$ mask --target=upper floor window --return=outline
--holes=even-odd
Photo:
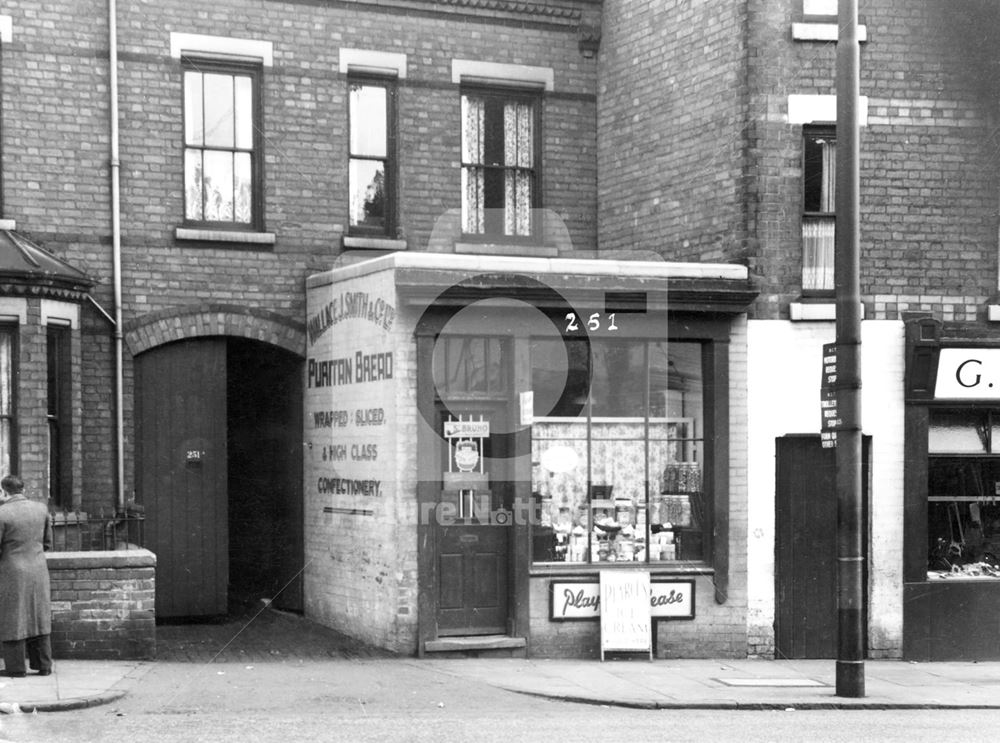
[[[538,165],[539,161],[540,97],[527,92],[467,89],[462,92],[461,104],[462,126],[462,215],[463,231],[466,235],[526,239],[534,236],[533,209],[540,206]]]
[[[804,132],[802,242],[803,250],[803,267],[802,284],[804,292],[827,293],[834,291],[835,184],[836,164],[836,138],[832,128],[806,128]]]
[[[16,431],[16,399],[14,386],[16,377],[15,371],[16,367],[17,336],[18,326],[0,325],[0,472],[9,473],[16,470],[17,465],[15,439]]]
[[[258,230],[262,228],[262,211],[260,81],[260,65],[191,58],[183,59],[184,91],[184,166],[185,222],[199,226],[240,228]]]
[[[72,506],[71,478],[72,434],[70,423],[71,407],[71,389],[70,327],[51,325],[47,329],[47,398],[49,495],[51,504],[59,508],[67,509]]]
[[[349,191],[350,233],[355,234],[395,235],[395,191],[396,169],[395,146],[395,81],[390,79],[352,77],[349,82]]]

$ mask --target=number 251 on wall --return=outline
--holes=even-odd
[[[576,313],[571,312],[565,315],[566,324],[566,332],[575,332],[581,329],[580,322],[585,322],[588,330],[592,332],[600,330],[602,326],[601,317],[601,313],[593,313],[586,320],[578,317]],[[618,330],[615,313],[610,313],[606,315],[607,323],[607,330],[612,331]]]

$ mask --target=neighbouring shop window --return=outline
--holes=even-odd
[[[394,235],[394,186],[396,174],[394,116],[395,80],[352,78],[349,82],[349,193],[350,231],[354,234]]]
[[[1000,579],[1000,450],[1000,410],[931,410],[928,443],[928,577],[933,578],[973,577]]]
[[[71,492],[71,429],[70,425],[71,407],[71,378],[70,327],[49,326],[47,330],[47,372],[48,466],[50,503],[57,508],[66,509],[72,507]]]
[[[805,293],[831,293],[834,289],[835,182],[836,166],[836,140],[833,128],[805,128],[804,133],[802,244],[802,286]]]
[[[591,341],[589,354],[585,341],[537,340],[532,342],[532,384],[535,416],[532,428],[532,487],[537,509],[532,538],[534,562],[598,563],[625,562],[650,563],[705,559],[706,502],[703,481],[705,411],[701,342],[651,342],[633,339]]]
[[[18,327],[5,325],[0,327],[0,473],[9,473],[17,469],[15,438],[16,428],[16,414],[15,377],[17,342]]]
[[[461,99],[462,133],[462,212],[463,232],[467,235],[528,239],[534,234],[533,210],[538,204],[538,183],[539,97],[524,93],[465,90]]]
[[[260,64],[225,64],[214,60],[185,58],[183,62],[184,112],[184,170],[185,222],[198,226],[261,229],[263,223],[261,211],[262,196],[260,145],[261,141],[261,121],[259,101]]]

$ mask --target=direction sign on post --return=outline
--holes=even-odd
[[[823,370],[821,384],[821,398],[820,402],[821,414],[821,444],[823,448],[836,448],[837,442],[837,431],[841,423],[837,405],[837,347],[835,343],[823,344]]]

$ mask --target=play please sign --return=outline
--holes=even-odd
[[[597,580],[569,580],[565,581],[551,581],[550,586],[550,618],[555,621],[588,620],[595,620],[601,617],[600,584]],[[694,591],[694,580],[655,579],[651,580],[649,597],[651,619],[692,619],[695,615]]]

